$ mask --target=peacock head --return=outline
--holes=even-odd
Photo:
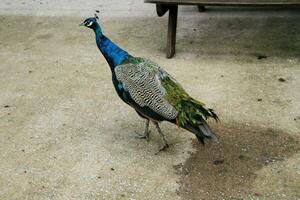
[[[83,26],[94,29],[96,28],[98,24],[97,19],[96,17],[91,17],[86,19],[85,19],[83,23],[80,24],[80,26]]]

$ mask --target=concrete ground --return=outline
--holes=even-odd
[[[195,7],[184,7],[180,9],[178,26],[177,53],[173,59],[165,59],[165,50],[167,17],[159,18],[155,15],[154,6],[140,1],[71,1],[17,1],[2,0],[0,4],[0,164],[0,199],[201,199],[300,199],[300,25],[300,10],[272,9],[210,8],[207,12],[198,13]],[[133,55],[151,58],[162,66],[180,82],[191,95],[205,102],[219,114],[222,123],[208,122],[220,137],[220,144],[209,143],[204,147],[196,143],[192,134],[167,123],[160,125],[172,146],[167,151],[154,156],[160,142],[155,130],[151,126],[152,135],[150,143],[135,138],[135,132],[143,131],[143,122],[133,110],[119,100],[112,86],[110,71],[107,64],[95,45],[94,33],[77,25],[92,14],[95,9],[101,10],[100,19],[105,34]]]

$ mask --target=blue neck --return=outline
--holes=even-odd
[[[127,52],[123,50],[106,37],[103,34],[99,25],[97,23],[97,25],[94,29],[96,36],[96,42],[99,49],[107,61],[110,66],[111,70],[113,71],[114,68],[118,65],[119,65],[125,60],[131,56],[127,53]]]

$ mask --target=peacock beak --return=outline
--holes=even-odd
[[[84,22],[83,21],[80,25],[79,23],[79,26],[84,26]]]

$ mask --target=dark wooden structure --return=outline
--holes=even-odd
[[[297,6],[300,7],[300,0],[144,0],[145,3],[156,3],[156,10],[159,17],[163,16],[169,10],[168,32],[167,37],[167,58],[172,58],[175,53],[176,35],[177,21],[178,5],[197,5],[199,12],[205,12],[205,6],[268,6],[272,6],[277,7],[275,6],[286,7],[293,7]]]

